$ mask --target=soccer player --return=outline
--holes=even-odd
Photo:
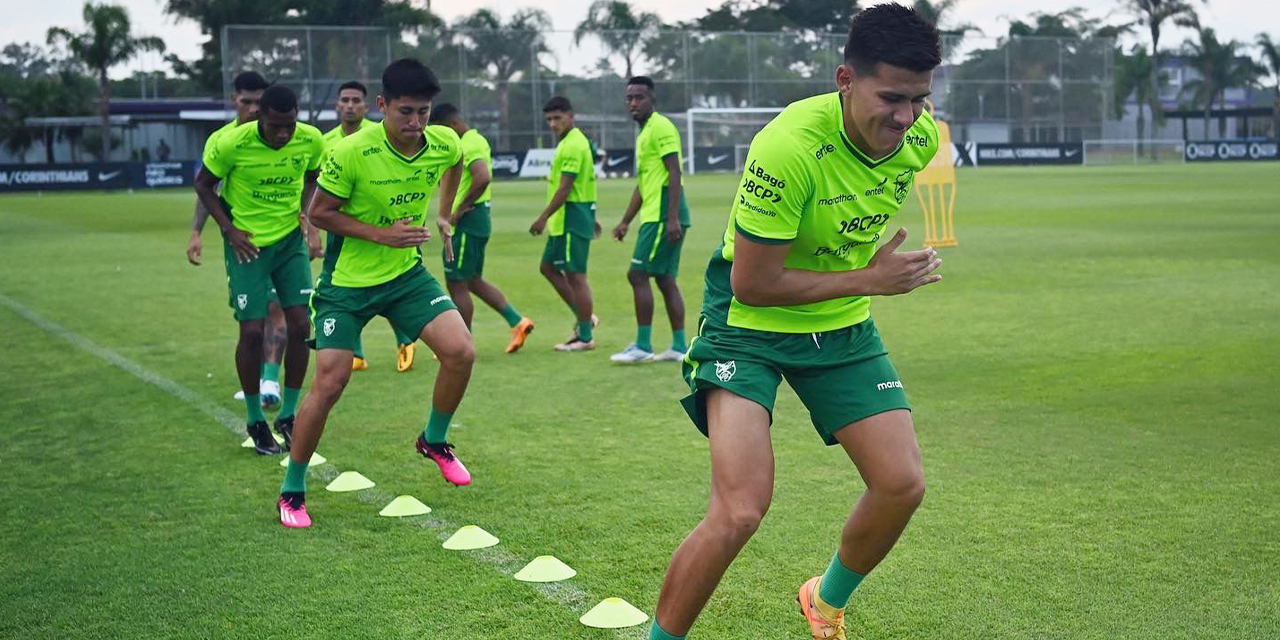
[[[440,360],[428,423],[416,442],[417,451],[437,464],[446,481],[457,486],[470,484],[471,476],[446,439],[449,423],[466,389],[476,355],[469,331],[449,296],[423,266],[419,246],[432,236],[424,225],[431,193],[440,187],[441,215],[436,221],[446,247],[450,247],[448,212],[456,194],[463,158],[457,134],[451,128],[428,125],[433,100],[441,88],[433,73],[419,61],[405,58],[391,63],[382,74],[383,92],[376,101],[385,118],[380,126],[367,128],[341,141],[327,157],[310,213],[315,224],[329,232],[325,261],[312,301],[317,366],[311,389],[298,415],[289,462],[277,505],[283,526],[302,529],[312,522],[305,508],[305,473],[328,417],[352,374],[350,364],[356,337],[375,314],[420,337]]]
[[[707,268],[703,314],[683,366],[692,394],[683,400],[684,408],[710,442],[712,477],[707,514],[675,551],[659,597],[650,639],[684,638],[733,559],[757,529],[771,502],[774,468],[770,431],[776,388],[784,376],[809,411],[814,428],[827,445],[841,445],[867,486],[848,518],[828,568],[799,588],[798,601],[814,639],[845,638],[843,611],[856,586],[890,551],[921,501],[925,488],[920,454],[904,389],[869,314],[870,296],[902,294],[939,280],[937,254],[931,249],[897,252],[906,235],[900,228],[878,251],[875,245],[909,193],[915,173],[926,166],[938,148],[937,126],[923,108],[940,55],[939,32],[915,12],[896,4],[880,4],[861,11],[853,20],[842,63],[835,72],[837,91],[792,103],[753,138],[723,239]]]
[[[268,297],[268,312],[265,326],[263,364],[260,380],[260,392],[263,408],[270,410],[278,408],[280,401],[279,373],[287,339],[285,320],[273,288]],[[269,85],[258,72],[248,71],[237,75],[233,81],[232,104],[238,116],[210,135],[205,144],[206,149],[211,148],[220,135],[245,123],[257,120],[259,113],[259,102],[263,92]],[[199,267],[202,263],[202,244],[201,235],[209,214],[197,196],[192,231],[186,250],[189,263]],[[241,390],[235,393],[234,398],[242,401],[245,393]]]
[[[543,110],[546,123],[558,139],[548,178],[548,205],[530,227],[530,233],[536,236],[546,231],[548,237],[540,267],[542,273],[576,316],[575,333],[563,343],[554,346],[557,351],[581,351],[594,349],[593,328],[599,323],[593,312],[592,294],[587,278],[587,264],[591,239],[599,234],[600,227],[596,219],[596,185],[594,148],[581,130],[575,126],[572,105],[566,97],[555,96],[545,104]]]
[[[379,124],[366,118],[368,110],[367,97],[367,88],[360,82],[353,80],[341,85],[335,109],[340,119],[340,124],[324,134],[325,150],[329,151],[342,139],[362,129]],[[410,370],[413,365],[415,354],[415,338],[402,332],[392,325],[397,345],[397,371],[404,372]],[[362,341],[358,338],[355,346],[352,366],[353,370],[366,370],[368,366],[362,346]]]
[[[262,362],[262,347],[268,292],[274,285],[286,320],[285,383],[275,427],[288,449],[298,400],[310,356],[307,340],[310,328],[306,306],[312,287],[309,257],[320,252],[318,235],[307,221],[302,204],[310,201],[323,152],[321,133],[310,125],[297,122],[298,108],[295,94],[285,86],[274,85],[262,92],[260,118],[219,135],[215,145],[207,146],[194,189],[222,231],[231,305],[241,330],[235,357],[247,411],[248,431],[257,452],[264,455],[280,453],[260,407],[258,375]],[[220,199],[215,187],[224,184]]]
[[[445,254],[444,271],[448,291],[470,330],[474,311],[471,295],[475,295],[500,314],[507,322],[512,331],[512,338],[505,349],[506,353],[513,353],[522,347],[528,334],[534,330],[533,322],[516,311],[499,289],[482,278],[486,247],[491,231],[491,183],[492,168],[491,149],[488,140],[475,129],[469,127],[455,105],[445,103],[434,106],[430,124],[448,126],[459,135],[463,156],[463,169],[449,220],[453,228],[451,252]]]
[[[638,183],[621,221],[613,231],[614,238],[620,242],[625,238],[631,222],[639,212],[641,225],[627,278],[632,287],[637,321],[637,338],[625,350],[610,357],[612,362],[633,363],[656,361],[681,361],[686,351],[684,302],[676,280],[684,236],[691,223],[681,179],[682,154],[679,131],[667,117],[655,112],[654,83],[649,77],[637,76],[628,81],[625,97],[629,112],[640,127],[635,146]],[[655,280],[664,300],[673,335],[671,348],[655,356],[652,344],[653,296],[649,281],[650,277]]]

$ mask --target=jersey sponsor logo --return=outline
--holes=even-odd
[[[389,197],[388,206],[397,206],[427,199],[427,193],[423,192],[407,192],[394,195]]]
[[[439,303],[448,300],[450,300],[450,296],[446,295],[442,295],[435,298],[430,301],[430,305],[434,306]]]
[[[914,171],[910,169],[906,169],[896,176],[894,182],[894,197],[897,203],[901,205],[905,200],[909,191],[914,175]]]
[[[848,220],[842,220],[839,222],[840,228],[840,233],[844,233],[858,231],[866,231],[873,227],[885,224],[889,219],[891,214],[885,213],[880,214],[866,215]]]
[[[886,176],[875,186],[864,191],[864,197],[870,197],[885,194],[885,184],[887,183],[888,177]]]
[[[857,195],[849,193],[851,194],[841,194],[828,198],[822,198],[817,201],[818,206],[832,206],[848,202],[853,202],[857,201]]]
[[[714,363],[716,370],[716,375],[719,380],[723,382],[727,382],[731,380],[736,372],[736,361],[732,360],[725,363],[717,361]]]
[[[237,297],[237,304],[240,310],[244,310],[247,306],[248,298],[247,294],[238,294]]]
[[[253,190],[251,193],[252,198],[269,202],[296,199],[300,197],[296,192],[288,191],[273,191],[275,192]]]
[[[877,390],[881,391],[890,389],[895,388],[899,389],[903,389],[903,386],[900,380],[895,380],[893,381],[883,382],[876,385]]]
[[[260,178],[259,185],[285,185],[293,183],[296,178],[292,176],[277,176],[273,177]]]
[[[386,227],[391,226],[396,222],[402,220],[407,220],[409,225],[421,225],[425,217],[424,212],[412,215],[402,215],[394,216],[383,215],[378,218],[377,226]]]
[[[904,138],[904,144],[923,148],[929,146],[929,139],[927,135],[921,134],[914,134],[908,133]]]
[[[745,173],[750,177],[745,179],[741,187],[742,191],[749,193],[760,199],[777,203],[781,201],[782,197],[781,191],[786,188],[786,181],[775,177],[770,174],[761,166],[757,165],[754,158]]]
[[[816,149],[815,156],[816,160],[821,160],[827,155],[835,151],[835,147],[832,143],[828,143]]]
[[[772,217],[776,217],[777,213],[771,210],[764,208],[747,201],[745,197],[740,194],[739,196],[740,202],[739,201],[740,206],[753,212]]]
[[[382,152],[381,148],[377,147],[371,147],[363,150],[362,152],[362,156],[367,157],[372,155],[377,154]]]
[[[723,154],[719,155],[708,155],[708,165],[715,165],[726,160],[729,156],[729,154]]]
[[[851,250],[857,247],[867,245],[873,245],[880,239],[881,234],[877,231],[870,240],[852,240],[836,247],[829,247],[821,246],[816,248],[813,253],[814,257],[819,257],[828,255],[838,257],[844,257],[848,255]]]
[[[327,336],[331,336],[336,328],[336,318],[326,318],[322,324],[322,329],[326,337]]]
[[[430,151],[439,151],[448,152],[452,151],[451,145],[443,144],[432,143],[428,145]]]

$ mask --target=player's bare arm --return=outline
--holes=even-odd
[[[186,254],[189,261],[192,265],[199,266],[202,264],[202,243],[201,234],[208,218],[208,212],[203,206],[198,197],[194,209],[194,213],[192,231],[186,249]]]
[[[476,201],[490,185],[492,177],[487,165],[483,159],[476,159],[466,168],[471,177],[471,185],[464,197],[452,214],[451,223],[456,226],[467,213],[473,208]]]
[[[683,235],[683,229],[679,221],[679,213],[682,194],[682,177],[678,154],[670,153],[662,159],[669,176],[668,189],[668,199],[667,218],[665,222],[665,239],[669,242],[678,242]]]
[[[437,215],[437,227],[439,228],[446,258],[453,261],[451,209],[456,196],[458,186],[460,182],[463,169],[462,159],[459,159],[457,163],[445,171],[440,181],[440,203]]]
[[[405,248],[419,245],[428,241],[431,236],[430,230],[423,226],[412,224],[406,220],[398,220],[388,227],[378,227],[364,223],[340,210],[348,200],[338,198],[320,188],[315,194],[309,212],[310,220],[317,228],[344,236],[355,237],[397,248]]]
[[[908,235],[904,228],[900,230],[875,253],[867,267],[843,272],[819,272],[785,268],[785,260],[791,244],[767,244],[754,242],[737,231],[731,281],[734,296],[745,304],[753,306],[784,306],[805,304],[853,296],[903,294],[941,279],[942,275],[933,273],[942,263],[933,247],[914,251],[895,252]]]
[[[571,191],[576,174],[565,173],[561,177],[561,181],[556,191],[545,209],[529,228],[532,235],[541,235],[544,231],[548,220],[553,213],[564,206]]]
[[[304,173],[304,185],[299,213],[299,223],[304,232],[310,259],[322,258],[324,254],[317,229],[311,223],[307,213],[308,205],[314,196],[319,170],[311,170]]]
[[[630,201],[621,221],[613,230],[612,234],[616,241],[623,241],[629,229],[630,224],[639,211],[642,204],[642,199],[638,186],[633,191]]]
[[[247,262],[257,258],[259,251],[258,247],[251,242],[251,235],[235,227],[232,223],[229,215],[222,205],[215,190],[221,179],[202,167],[196,178],[195,189],[200,202],[214,219],[221,229],[224,236],[232,247],[238,262]]]

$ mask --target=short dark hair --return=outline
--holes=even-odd
[[[286,86],[282,85],[271,85],[264,90],[260,103],[260,107],[264,111],[268,110],[279,113],[286,113],[297,110],[298,106],[296,94]]]
[[[627,81],[627,85],[638,85],[647,87],[650,91],[654,91],[655,85],[652,79],[646,76],[634,76]]]
[[[882,63],[916,72],[931,71],[941,64],[941,49],[939,32],[936,27],[913,10],[896,3],[887,3],[873,6],[858,13],[853,17],[843,59],[860,75],[874,74],[876,64]]]
[[[340,85],[339,89],[339,93],[344,90],[351,89],[359,90],[363,95],[367,97],[368,93],[366,86],[360,82],[355,80],[351,80]]]
[[[393,62],[386,67],[382,75],[382,94],[387,101],[402,97],[407,97],[432,100],[441,92],[441,87],[434,73],[420,61],[412,58],[403,58]]]
[[[452,104],[448,103],[441,103],[433,107],[429,120],[429,124],[438,125],[442,125],[447,124],[455,118],[460,118],[461,114],[458,108]]]
[[[266,90],[269,84],[262,75],[255,71],[246,71],[237,75],[233,81],[233,87],[235,92]]]
[[[542,110],[544,113],[557,112],[572,112],[573,110],[571,103],[566,97],[560,96],[555,96],[546,102]]]

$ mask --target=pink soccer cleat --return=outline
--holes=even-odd
[[[453,453],[453,445],[449,443],[427,443],[424,436],[420,434],[416,443],[416,448],[419,453],[435,462],[439,466],[442,475],[446,481],[456,486],[464,486],[470,484],[471,476],[467,469]]]
[[[304,494],[300,493],[281,494],[278,501],[281,523],[284,527],[295,528],[308,528],[311,524],[311,520],[306,511]]]

